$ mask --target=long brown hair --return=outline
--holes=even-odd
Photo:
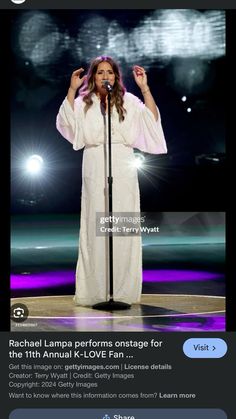
[[[91,63],[88,71],[86,80],[84,86],[81,88],[79,93],[86,105],[84,109],[85,113],[86,113],[93,103],[92,98],[92,94],[96,92],[95,78],[95,74],[97,70],[98,65],[102,62],[108,62],[111,66],[114,72],[115,76],[115,80],[112,91],[111,96],[111,106],[115,105],[119,116],[119,121],[124,121],[124,114],[126,111],[124,107],[123,108],[124,101],[123,97],[126,90],[123,84],[121,72],[117,63],[109,56],[99,56],[94,59]]]

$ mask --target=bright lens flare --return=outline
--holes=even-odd
[[[134,166],[138,169],[142,169],[144,165],[145,159],[145,157],[141,154],[137,154],[135,155]]]
[[[38,155],[31,155],[33,156],[29,157],[26,163],[26,168],[29,173],[33,175],[36,175],[40,173],[42,169],[44,163],[42,157]]]

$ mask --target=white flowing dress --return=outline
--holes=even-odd
[[[76,284],[75,301],[77,305],[89,306],[109,299],[109,264],[108,237],[96,236],[96,212],[108,212],[108,189],[107,178],[108,174],[107,161],[107,115],[102,115],[99,98],[94,94],[92,97],[93,103],[85,115],[84,110],[85,104],[81,97],[76,98],[73,110],[67,98],[63,102],[57,116],[57,128],[64,138],[71,142],[75,151],[84,148],[82,171],[82,185],[79,251],[76,273]],[[147,153],[160,154],[167,152],[166,144],[161,124],[160,112],[156,121],[151,111],[133,94],[126,92],[124,96],[125,120],[119,123],[118,114],[115,107],[113,107],[111,118],[112,162],[113,190],[113,212],[124,213],[130,212],[135,213],[140,213],[140,201],[137,168],[131,163],[135,160],[133,148],[136,148]],[[121,301],[131,304],[140,302],[142,283],[142,249],[140,236],[115,236],[113,240],[113,270],[114,300]]]

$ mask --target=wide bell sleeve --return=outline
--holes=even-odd
[[[83,127],[83,123],[84,119],[82,101],[80,97],[75,99],[74,106],[74,111],[72,108],[67,98],[65,98],[59,110],[56,120],[56,127],[62,136],[66,139],[73,145],[73,149],[77,151],[81,149],[85,146],[84,140]]]
[[[126,93],[126,98],[125,105],[127,105],[127,119],[125,116],[126,122],[124,125],[125,130],[127,134],[126,137],[126,143],[135,148],[139,149],[141,151],[153,154],[163,154],[167,153],[167,148],[164,134],[161,122],[161,117],[158,107],[157,109],[158,115],[158,119],[156,120],[153,114],[141,100],[137,97],[129,93]]]

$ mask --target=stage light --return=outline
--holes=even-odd
[[[19,31],[18,41],[21,52],[26,60],[32,62],[33,66],[46,65],[55,62],[61,53],[63,47],[62,36],[50,16],[46,13],[36,11],[38,12],[28,12],[23,15],[22,20],[21,27]]]
[[[80,27],[72,52],[75,56],[77,60],[86,57],[87,62],[92,59],[98,55],[98,50],[102,49],[102,54],[109,55],[108,46],[108,32],[109,22],[106,18],[99,15],[94,14],[92,17],[87,19]]]
[[[201,93],[205,91],[210,87],[214,80],[214,75],[211,66],[207,60],[203,60],[199,58],[192,58],[178,59],[174,60],[172,66],[169,67],[168,75],[169,83],[175,87],[181,94],[184,90],[186,94]]]
[[[202,11],[187,9],[176,10],[156,10],[145,15],[135,27],[130,27],[120,24],[118,20],[102,16],[98,13],[93,13],[92,16],[79,23],[77,35],[73,36],[68,30],[60,27],[50,14],[42,11],[27,11],[16,21],[13,48],[16,55],[20,56],[26,62],[32,65],[39,76],[48,80],[55,80],[60,76],[54,67],[59,65],[64,53],[74,56],[75,62],[92,59],[100,53],[113,56],[116,60],[124,62],[131,66],[136,62],[148,69],[153,66],[164,67],[174,58],[192,58],[204,60],[211,60],[225,55],[225,10],[214,10]],[[125,67],[124,72],[131,70]]]
[[[191,107],[187,108],[187,112],[189,113],[193,110],[190,108]]]
[[[226,158],[225,153],[212,153],[210,154],[204,154],[195,156],[195,163],[200,166],[221,166],[221,167],[225,166],[226,160]]]
[[[184,102],[188,99],[186,98],[188,97],[184,96],[180,99]]]
[[[129,35],[131,44],[134,43],[136,50],[136,55],[141,50],[141,56],[148,60],[147,64],[154,60],[162,60],[162,64],[167,64],[170,58],[175,57],[187,58],[188,57],[194,57],[204,59],[217,58],[225,55],[225,11],[208,11],[204,13],[197,10],[184,10],[157,10],[144,19]]]
[[[43,163],[44,163],[42,157],[38,155],[31,155],[33,156],[29,157],[26,163],[26,168],[28,172],[32,175],[36,175],[40,173],[42,171]]]
[[[201,11],[193,10],[180,10],[174,11],[166,10],[162,12],[162,21],[163,53],[169,54],[173,56],[181,57],[185,58],[189,57],[208,58],[216,58],[225,55],[225,13],[220,11],[212,11],[209,13],[202,13]],[[168,46],[166,52],[163,50]]]
[[[140,153],[135,153],[135,155],[134,166],[139,169],[142,169],[144,167],[145,159],[144,155],[143,155]]]
[[[128,63],[134,63],[137,59],[137,57],[140,57],[140,53],[135,44],[134,39],[135,41],[135,30],[128,31],[117,22],[116,21],[112,21],[109,26],[108,31],[108,51],[117,59],[121,59]],[[148,59],[146,63],[148,66]],[[141,54],[143,54],[142,50]]]

